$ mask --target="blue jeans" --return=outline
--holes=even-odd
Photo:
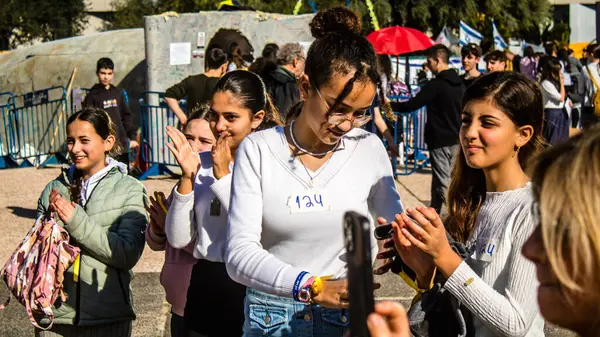
[[[255,337],[259,336],[280,337],[342,337],[349,328],[348,311],[341,309],[331,309],[322,307],[318,305],[307,305],[297,302],[292,299],[272,295],[248,288],[246,295],[244,306],[245,320],[243,328],[243,337]]]

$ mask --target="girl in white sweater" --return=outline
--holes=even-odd
[[[419,287],[427,289],[436,270],[448,279],[443,286],[472,312],[475,336],[543,336],[544,324],[536,300],[535,266],[521,255],[521,248],[536,224],[531,212],[533,197],[528,176],[524,173],[525,163],[542,146],[543,100],[539,87],[523,75],[512,72],[494,72],[479,79],[476,84],[469,87],[465,93],[460,134],[461,145],[454,169],[448,197],[450,214],[445,227],[434,209],[419,207],[397,217],[394,225],[396,246],[404,262],[416,272]],[[457,240],[466,244],[471,256],[464,261],[450,248],[445,229]],[[408,216],[412,217],[418,224],[413,223]]]
[[[166,144],[173,153],[182,169],[182,176],[172,195],[172,199],[166,220],[165,231],[169,242],[173,247],[181,249],[194,242],[193,256],[199,260],[193,268],[184,313],[185,326],[195,336],[240,336],[244,317],[243,312],[243,299],[245,295],[245,287],[231,280],[227,274],[224,263],[224,250],[226,245],[227,223],[231,184],[231,171],[235,154],[242,140],[259,127],[279,124],[279,116],[267,93],[263,81],[255,74],[247,71],[239,70],[226,74],[217,82],[208,113],[210,128],[217,140],[211,152],[204,152],[199,155],[194,143],[190,144],[182,133],[173,128],[168,128],[167,133],[173,144]]]
[[[350,209],[368,215],[392,216],[403,210],[396,190],[390,161],[383,145],[376,135],[360,129],[371,117],[366,113],[373,101],[379,77],[375,52],[372,46],[360,33],[360,21],[352,11],[344,8],[335,8],[317,14],[311,23],[311,30],[315,39],[306,58],[305,73],[299,83],[303,104],[300,114],[289,126],[275,128],[252,134],[245,139],[238,149],[233,176],[227,247],[225,258],[228,272],[232,279],[249,287],[245,302],[244,336],[342,336],[350,323],[346,312],[348,301],[345,248],[342,227],[343,214]],[[378,248],[374,239],[372,250]]]

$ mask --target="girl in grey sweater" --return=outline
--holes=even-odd
[[[418,288],[428,289],[435,273],[442,273],[447,280],[444,287],[472,313],[475,336],[543,336],[543,322],[536,300],[536,282],[534,265],[521,255],[521,248],[535,226],[531,207],[533,199],[529,178],[524,171],[526,161],[542,146],[543,100],[539,87],[523,75],[511,72],[496,72],[484,76],[467,89],[463,102],[462,123],[460,134],[461,146],[457,155],[448,196],[448,202],[450,213],[445,225],[434,210],[418,207],[398,216],[394,225],[396,248],[405,263],[416,271]],[[465,243],[470,255],[465,261],[451,249],[446,236],[446,230],[459,242]],[[409,216],[419,224],[413,223]]]

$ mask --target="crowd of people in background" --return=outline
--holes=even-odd
[[[110,83],[115,66],[108,58],[97,61],[98,83],[84,100],[84,107],[67,121],[67,146],[72,164],[44,189],[38,203],[38,216],[53,211],[81,251],[80,262],[67,270],[63,284],[67,297],[54,303],[55,325],[48,331],[36,329],[36,336],[130,336],[134,317],[130,286],[132,270],[143,252],[144,240],[152,250],[166,251],[161,281],[172,309],[171,335],[176,337],[237,336],[345,336],[350,326],[345,246],[340,224],[344,212],[351,209],[372,217],[373,226],[392,223],[392,236],[369,247],[382,264],[374,273],[397,272],[417,293],[410,312],[391,302],[378,303],[367,324],[373,337],[407,337],[425,326],[449,336],[544,336],[544,319],[587,336],[597,336],[600,295],[600,227],[596,224],[600,209],[600,129],[597,125],[600,47],[594,43],[586,48],[583,61],[550,42],[543,56],[526,47],[522,57],[510,52],[492,51],[484,56],[480,46],[470,43],[460,49],[464,75],[449,67],[450,51],[444,44],[428,48],[418,94],[401,103],[387,98],[411,90],[393,77],[389,57],[377,55],[361,31],[361,20],[350,9],[338,7],[316,13],[309,26],[315,40],[306,54],[300,43],[266,44],[261,56],[251,63],[235,47],[230,54],[218,45],[206,48],[204,74],[189,76],[166,90],[165,101],[182,126],[167,127],[168,147],[183,172],[168,197],[161,193],[148,197],[143,185],[128,175],[124,147],[139,147],[121,92]],[[396,187],[389,154],[400,152],[385,118],[390,112],[403,113],[426,107],[425,137],[432,169],[431,207],[404,208]],[[380,135],[362,129],[372,119]],[[187,96],[187,111],[183,111],[178,102]],[[477,69],[482,56],[487,69]]]

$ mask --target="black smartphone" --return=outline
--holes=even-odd
[[[374,235],[377,240],[384,240],[388,239],[392,237],[393,231],[392,225],[393,224],[389,223],[388,224],[375,226]]]
[[[374,235],[377,240],[385,240],[391,238],[393,234],[393,230],[392,225],[391,223],[387,223],[389,224],[375,226]],[[411,217],[411,216],[407,214],[407,215],[412,222],[418,225],[418,222]]]
[[[371,224],[367,218],[355,212],[350,211],[344,214],[344,235],[347,254],[348,274],[348,283],[350,322],[350,337],[366,337],[370,336],[367,325],[367,316],[374,311],[373,278],[371,252],[371,239],[370,228]]]

